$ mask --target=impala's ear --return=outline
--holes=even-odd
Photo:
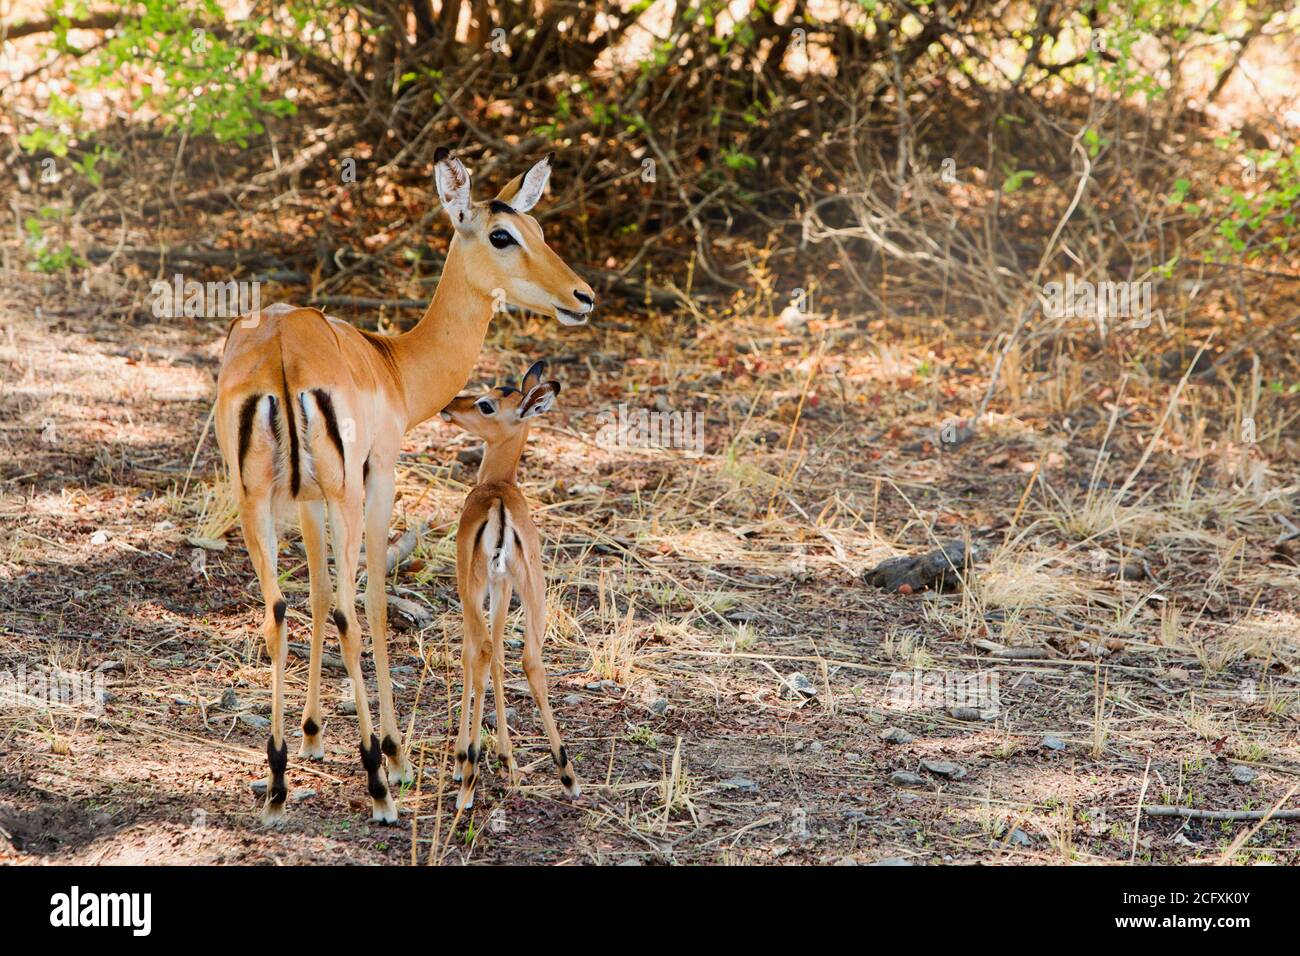
[[[526,393],[525,397],[520,406],[518,415],[521,420],[545,413],[551,409],[560,390],[560,384],[554,380],[536,386]]]
[[[522,378],[520,386],[521,391],[526,395],[534,388],[541,383],[546,367],[546,361],[543,359],[535,362],[527,371]]]
[[[551,172],[554,153],[550,153],[526,172],[512,179],[497,196],[497,200],[509,204],[518,212],[529,212],[541,198]]]
[[[469,229],[473,218],[473,209],[471,197],[471,178],[469,172],[458,158],[453,158],[445,147],[439,147],[435,154],[435,183],[443,207],[457,230]]]

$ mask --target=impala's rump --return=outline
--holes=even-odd
[[[367,450],[351,447],[357,431],[359,410],[350,407],[346,396],[374,391],[373,369],[365,368],[359,383],[344,353],[338,328],[318,310],[274,307],[264,310],[254,325],[246,318],[233,323],[218,383],[218,441],[235,467],[241,492],[269,493],[279,506],[295,500],[310,501],[347,489],[350,475],[363,465]],[[376,364],[383,364],[382,353],[373,349]],[[330,371],[322,377],[321,366]]]

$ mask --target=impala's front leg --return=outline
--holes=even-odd
[[[386,562],[387,540],[394,496],[394,469],[371,465],[365,498],[367,558],[367,579],[365,599],[366,614],[372,642],[380,704],[381,747],[387,762],[387,778],[390,786],[413,782],[414,776],[396,720],[388,658],[387,637]]]
[[[396,804],[384,780],[380,742],[373,731],[364,675],[361,665],[361,640],[360,627],[355,612],[355,581],[361,541],[362,503],[358,501],[329,502],[329,510],[337,576],[337,594],[334,618],[340,633],[344,662],[353,687],[361,738],[360,747],[362,764],[367,774],[367,787],[373,803],[373,819],[378,822],[394,824],[397,820]]]

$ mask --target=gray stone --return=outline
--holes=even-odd
[[[239,716],[239,721],[254,729],[262,730],[267,729],[271,726],[271,721],[267,718],[256,714],[248,713],[244,713]]]
[[[889,781],[896,786],[903,787],[917,787],[925,785],[925,780],[918,775],[909,771],[896,771],[890,775]]]
[[[1233,765],[1231,772],[1232,779],[1236,782],[1242,784],[1247,784],[1251,783],[1257,779],[1258,773],[1251,768],[1243,765]]]
[[[1041,746],[1049,750],[1056,751],[1062,751],[1066,749],[1066,745],[1064,741],[1057,737],[1051,735],[1047,735],[1042,738]]]
[[[650,703],[649,707],[650,711],[656,715],[661,716],[665,714],[669,706],[669,701],[663,698],[658,698]]]
[[[340,700],[337,705],[336,712],[341,715],[348,716],[354,716],[357,714],[355,700],[349,698]]]
[[[736,790],[746,792],[759,792],[759,787],[755,782],[747,778],[738,776],[723,781],[718,785],[725,790]]]
[[[583,703],[584,698],[577,694],[570,694],[564,697],[563,701],[565,705],[574,707],[579,706]]]
[[[817,696],[818,690],[806,676],[799,672],[793,672],[781,682],[780,697],[787,699],[806,699]]]
[[[880,733],[880,739],[889,744],[901,745],[910,743],[915,740],[915,736],[900,728],[896,727],[890,727]]]
[[[1012,845],[1016,846],[1025,847],[1032,845],[1032,839],[1020,829],[1017,828],[1012,830],[1008,838],[1008,842]]]
[[[892,857],[870,862],[867,866],[913,866],[914,864],[911,860],[901,857]]]
[[[922,760],[921,765],[922,769],[936,775],[952,779],[960,779],[966,776],[967,771],[959,765],[949,761],[933,760]]]

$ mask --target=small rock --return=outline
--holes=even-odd
[[[254,729],[263,730],[271,727],[271,721],[265,717],[256,714],[248,713],[244,713],[239,716],[239,721]]]
[[[1106,569],[1106,575],[1123,581],[1138,581],[1147,579],[1146,567],[1139,561],[1129,561],[1122,564],[1118,562],[1111,562]]]
[[[336,711],[339,715],[350,716],[354,716],[357,714],[355,701],[351,699],[341,699],[337,706]]]
[[[102,530],[97,531],[91,536],[90,541],[91,545],[101,546],[106,544],[109,539],[108,534]]]
[[[267,782],[263,779],[249,783],[249,786],[251,791],[258,796],[265,795],[267,788]]]
[[[939,446],[944,451],[953,450],[968,442],[974,437],[975,433],[973,429],[967,425],[948,422],[939,428],[937,434]]]
[[[194,547],[210,551],[219,552],[225,551],[227,547],[227,542],[223,539],[212,539],[197,537],[186,537],[186,543]]]
[[[780,697],[787,699],[804,699],[815,697],[818,691],[808,678],[800,672],[794,672],[783,680],[780,691]]]
[[[1248,784],[1257,779],[1258,773],[1252,768],[1242,765],[1233,765],[1231,772],[1232,779],[1236,782],[1242,784]]]
[[[959,765],[948,761],[922,760],[921,768],[936,775],[952,779],[961,779],[966,775],[967,771]]]
[[[889,781],[896,786],[903,787],[915,787],[924,786],[926,782],[923,778],[916,774],[909,771],[896,771],[890,775]]]
[[[948,715],[954,719],[967,721],[992,720],[997,716],[996,708],[989,708],[982,710],[976,707],[962,706],[955,706],[948,709]]]
[[[523,640],[516,638],[509,638],[504,641],[505,646],[513,650],[520,650],[523,646]]]
[[[942,547],[918,556],[900,556],[887,559],[862,575],[865,584],[886,590],[901,593],[915,593],[932,586],[937,591],[955,590],[960,586],[960,576],[969,570],[973,559],[962,540],[952,540]]]
[[[755,782],[747,778],[741,777],[734,777],[723,781],[718,785],[725,790],[737,790],[745,792],[758,792],[759,788]]]
[[[239,706],[238,696],[233,688],[226,688],[223,692],[219,702],[220,708],[227,710],[236,710]]]
[[[475,447],[465,448],[459,451],[456,456],[457,461],[463,464],[473,467],[477,467],[483,461],[483,449],[481,445]]]
[[[649,710],[654,714],[658,716],[663,716],[666,712],[669,706],[669,701],[663,698],[658,698],[650,703]]]
[[[124,668],[123,662],[116,660],[105,660],[98,665],[95,669],[96,673],[123,672]]]
[[[902,745],[910,743],[915,740],[915,736],[900,728],[896,727],[890,727],[880,733],[880,739],[889,744]]]
[[[1012,845],[1026,847],[1032,845],[1032,839],[1019,828],[1015,828],[1011,832],[1008,838],[1008,842]]]
[[[1054,751],[1062,751],[1066,749],[1066,745],[1064,741],[1057,737],[1051,735],[1047,735],[1042,738],[1041,747]]]
[[[892,857],[870,862],[867,866],[913,866],[914,864],[911,860],[901,857]]]
[[[643,866],[643,862],[639,858],[631,857],[617,864],[618,866],[631,867],[636,867]]]
[[[293,803],[300,803],[316,796],[318,792],[314,789],[306,788],[292,790],[288,800]]]
[[[824,745],[819,741],[813,741],[808,746],[809,750],[814,753],[820,753],[824,749]]]
[[[513,724],[517,723],[518,717],[517,711],[512,707],[506,707],[506,716],[507,724]],[[485,722],[489,727],[496,728],[497,718],[495,709],[485,714]]]
[[[563,698],[563,701],[566,706],[574,707],[579,706],[583,703],[584,699],[583,697],[577,694],[569,694]]]
[[[849,857],[841,857],[834,862],[833,866],[856,866],[860,865],[856,861]]]

